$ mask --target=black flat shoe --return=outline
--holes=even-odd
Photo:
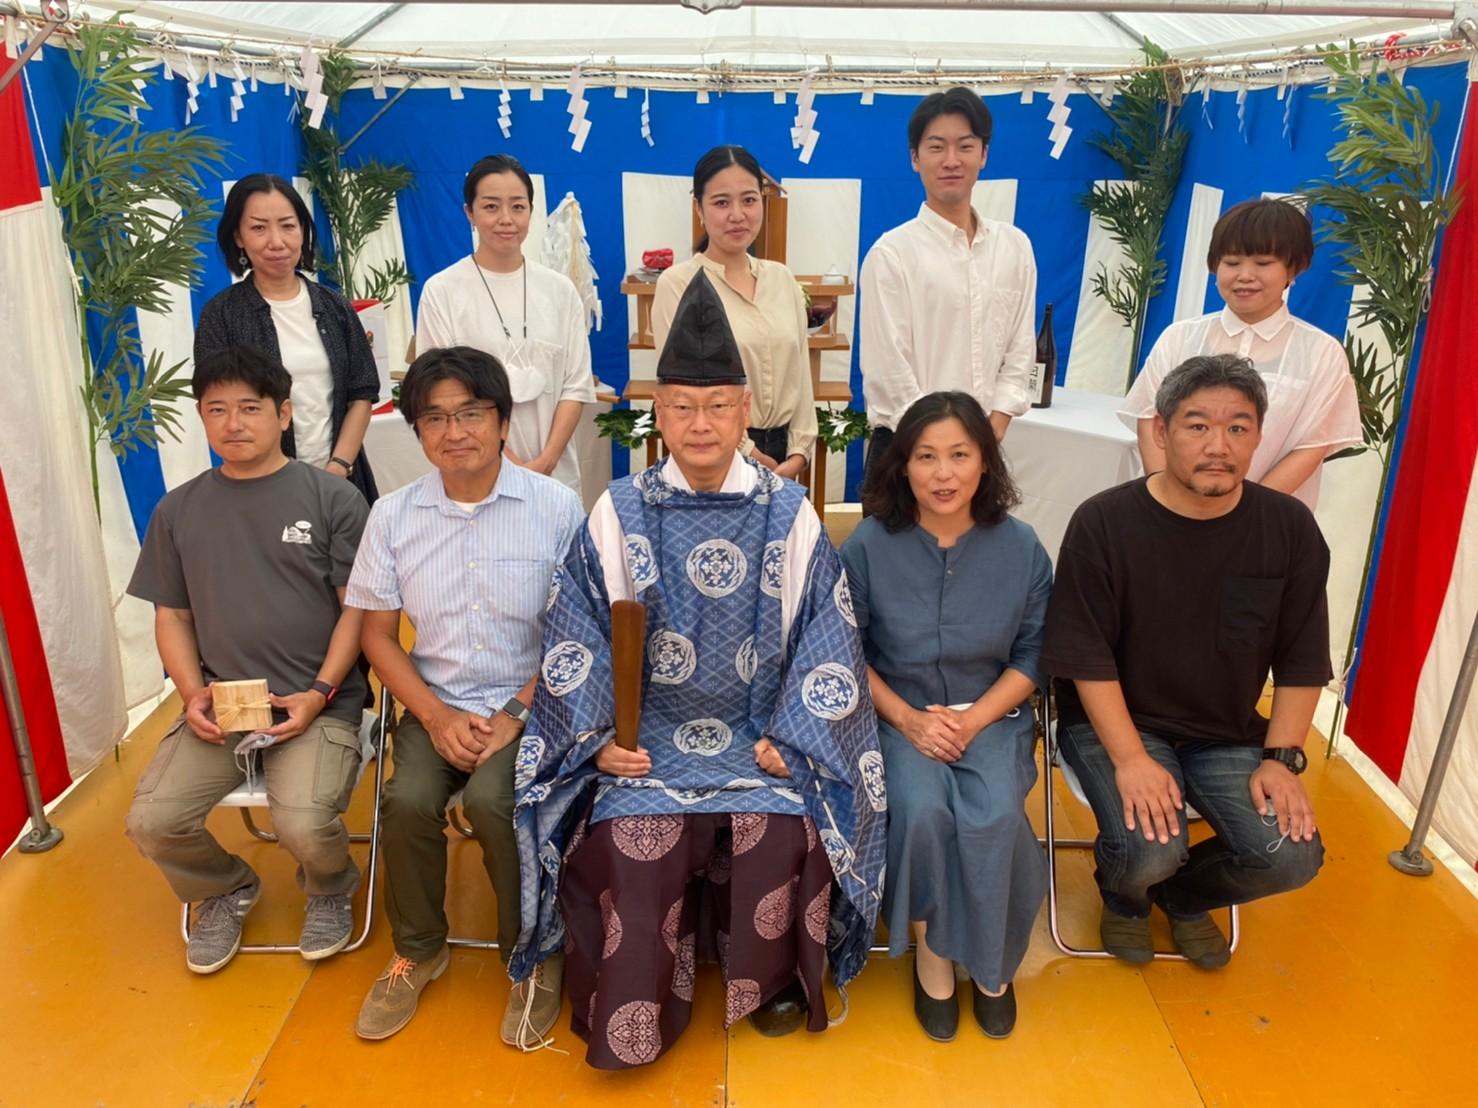
[[[1013,986],[1010,982],[1002,995],[995,997],[986,996],[972,983],[974,1017],[984,1034],[993,1039],[1003,1039],[1009,1036],[1013,1029],[1016,1021],[1017,1009]]]
[[[948,999],[942,1000],[931,997],[924,989],[919,980],[916,965],[913,977],[915,1015],[926,1034],[932,1039],[939,1042],[950,1042],[955,1038],[959,1019],[958,995],[951,995]]]
[[[798,982],[793,981],[748,1016],[753,1028],[766,1037],[782,1037],[799,1029],[806,1023],[809,1010],[806,995]]]

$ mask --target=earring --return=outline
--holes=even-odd
[[[246,253],[243,251],[239,254],[238,261],[239,266],[244,270],[250,267],[249,259]]]

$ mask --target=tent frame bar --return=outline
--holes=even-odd
[[[66,22],[70,15],[69,0],[55,0],[43,7],[46,22],[30,39],[21,54],[8,64],[0,77],[0,92],[4,91],[30,59],[40,51],[46,40]]]
[[[1464,15],[1470,23],[1475,3],[1425,0],[1417,7],[1402,7],[1387,0],[1124,0],[962,0],[811,0],[802,7],[901,9],[1092,11],[1114,23],[1122,12],[1187,10],[1287,14],[1296,3],[1327,17],[1354,12],[1356,17],[1339,21],[1325,33],[1286,33],[1183,47],[1172,52],[1178,65],[1218,67],[1319,60],[1303,52],[1333,39],[1378,40],[1403,31],[1402,48],[1451,39],[1464,42]],[[140,33],[167,36],[170,47],[214,53],[224,48],[244,58],[278,61],[282,47],[308,44],[314,37],[291,29],[225,18],[199,10],[182,10],[148,0],[95,0],[88,6],[125,13],[160,24]],[[1048,80],[1063,68],[1061,61],[1043,58],[1040,45],[1028,47],[1008,64],[998,59],[952,58],[949,67],[920,72],[919,58],[949,54],[950,43],[920,43],[915,53],[875,64],[827,66],[826,74],[916,76],[915,86],[935,85],[947,75],[964,81],[1017,74],[1031,80],[1029,60],[1042,70],[1035,78]],[[441,72],[477,79],[478,59],[438,44],[407,51],[363,45],[364,24],[351,33],[352,51],[378,58],[394,70],[410,70],[434,77]],[[510,77],[523,76],[569,71],[565,50],[550,54],[546,43],[531,52],[529,42],[498,43]],[[1071,67],[1081,75],[1091,72],[1108,76],[1139,69],[1137,50],[1122,46],[1125,56],[1084,58]],[[779,63],[753,65],[725,62],[721,68],[729,73],[788,80],[816,66]],[[667,73],[682,82],[681,71],[713,73],[711,62],[693,66],[648,62],[616,67],[658,82]],[[573,53],[601,57],[612,52],[609,44],[571,40],[568,45]],[[855,53],[856,43],[834,42],[829,50],[816,46],[811,55]],[[752,6],[797,6],[799,0],[744,0]],[[588,0],[603,5],[627,2],[648,5],[672,0]],[[8,0],[8,6],[24,11],[36,5],[36,0]],[[1137,40],[1141,37],[1133,24],[1122,20],[1125,36]],[[1396,18],[1369,18],[1378,10],[1396,11]],[[1448,25],[1444,31],[1429,27],[1434,18]],[[546,7],[562,0],[531,0]],[[684,53],[701,54],[705,48],[696,45]],[[484,69],[489,58],[486,49],[480,58]],[[383,11],[386,18],[402,9]]]
[[[1429,0],[1423,3],[1402,3],[1395,0],[742,0],[742,7],[890,9],[993,10],[1110,13],[1116,15],[1131,13],[1183,14],[1341,16],[1452,20],[1458,5],[1450,0]],[[590,4],[621,4],[670,5],[672,0],[578,0]],[[529,0],[537,4],[564,4],[571,0]],[[456,3],[480,3],[484,0],[451,0]],[[349,2],[345,0],[320,0],[328,3]]]

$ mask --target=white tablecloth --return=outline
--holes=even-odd
[[[1141,470],[1135,435],[1115,415],[1122,398],[1056,388],[1048,409],[1035,409],[1012,421],[1003,445],[1014,478],[1022,494],[1022,503],[1014,514],[1032,525],[1054,563],[1069,521],[1077,506],[1094,494],[1139,476]]]
[[[398,410],[372,416],[364,441],[364,447],[374,473],[379,492],[383,495],[410,483],[433,468],[425,456],[415,433]],[[587,512],[611,481],[611,441],[599,437],[593,419],[595,414],[610,410],[610,403],[598,403],[587,404],[574,436],[581,472],[583,497]]]

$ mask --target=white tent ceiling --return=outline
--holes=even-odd
[[[1120,67],[1139,61],[1139,36],[1147,36],[1182,60],[1238,57],[1351,38],[1380,38],[1399,32],[1430,37],[1447,33],[1453,18],[1430,18],[1452,4],[1373,3],[1369,0],[1300,4],[1328,14],[1255,15],[1248,0],[1227,0],[1237,14],[1185,13],[1177,0],[1144,0],[1117,5],[1114,11],[1043,11],[1038,8],[986,9],[967,0],[906,0],[891,10],[875,0],[839,0],[844,6],[799,7],[773,0],[704,15],[666,0],[660,3],[405,3],[90,3],[82,9],[94,15],[123,9],[141,26],[167,28],[172,35],[206,34],[248,44],[309,41],[323,47],[356,36],[353,48],[401,59],[546,62],[575,61],[753,67],[816,66],[895,68],[928,72],[937,66]]]

